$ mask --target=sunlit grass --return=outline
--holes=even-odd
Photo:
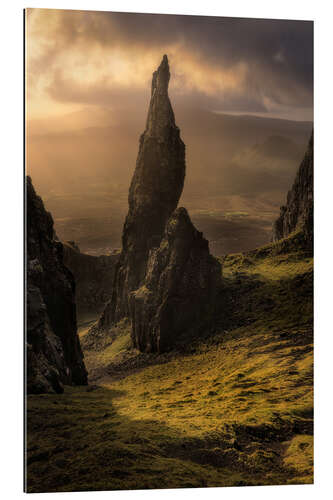
[[[91,489],[120,489],[306,483],[313,482],[313,356],[312,333],[312,260],[306,252],[297,251],[297,241],[292,238],[286,242],[267,246],[254,252],[227,256],[223,263],[224,288],[221,295],[216,330],[204,339],[192,343],[184,353],[176,352],[163,357],[145,357],[130,349],[130,327],[124,323],[114,332],[115,340],[107,340],[85,351],[86,364],[99,388],[66,388],[64,395],[28,396],[28,471],[29,491],[63,491]],[[126,360],[128,371],[120,368]],[[134,364],[141,357],[145,362]]]

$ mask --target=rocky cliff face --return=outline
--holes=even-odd
[[[77,245],[73,242],[63,242],[64,265],[74,274],[76,289],[76,300],[77,314],[79,319],[89,316],[101,313],[105,307],[106,303],[110,300],[116,265],[119,259],[119,253],[108,255],[94,256],[82,253]]]
[[[73,275],[63,264],[63,245],[55,239],[51,214],[46,211],[40,197],[36,195],[31,180],[28,176],[26,185],[27,221],[26,231],[27,275],[27,289],[26,293],[27,307],[27,393],[63,392],[63,384],[87,385],[87,374],[77,332],[75,302],[75,287]]]
[[[288,192],[286,205],[281,207],[280,214],[273,227],[273,242],[287,236],[292,232],[298,229],[302,230],[308,242],[312,245],[313,235],[313,134],[311,135],[307,150],[298,170],[292,189]]]
[[[148,261],[146,277],[141,287],[130,294],[130,305],[132,324],[132,339],[135,347],[142,351],[153,352],[162,352],[172,348],[179,339],[184,336],[191,337],[207,324],[207,320],[211,318],[214,308],[215,297],[221,282],[221,265],[209,252],[208,242],[193,225],[185,208],[178,208],[172,215],[167,223],[163,239],[159,247],[151,250]]]
[[[130,292],[136,289],[144,278],[150,249],[159,245],[163,234],[166,222],[177,206],[183,188],[185,173],[185,146],[181,139],[179,130],[175,123],[175,118],[168,95],[168,87],[170,76],[168,60],[165,55],[158,69],[153,75],[151,97],[146,128],[140,139],[139,151],[135,170],[129,192],[129,209],[124,226],[122,240],[122,251],[116,271],[112,299],[101,317],[99,324],[99,328],[106,328],[129,314],[128,298]]]

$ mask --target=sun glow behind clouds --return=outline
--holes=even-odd
[[[44,118],[62,115],[95,105],[111,108],[127,101],[129,111],[134,105],[134,113],[138,102],[148,98],[152,71],[156,68],[165,52],[169,56],[172,76],[170,91],[172,98],[179,96],[190,105],[230,113],[267,115],[299,120],[312,118],[313,29],[312,22],[175,16],[41,9],[28,9],[26,18],[27,58],[27,110],[29,119]]]
[[[102,45],[98,43],[85,44],[85,40],[78,39],[75,43],[64,44],[62,31],[59,32],[59,12],[33,10],[27,20],[27,82],[29,119],[45,117],[49,114],[56,115],[73,111],[79,107],[74,95],[72,101],[61,94],[59,82],[73,89],[72,95],[77,90],[93,96],[94,90],[103,88],[105,91],[117,89],[132,91],[137,89],[143,91],[149,88],[152,71],[159,64],[161,57],[161,49],[157,47],[138,52],[136,45],[118,46]],[[239,93],[243,90],[247,68],[246,63],[240,62],[226,69],[213,67],[196,54],[191,54],[178,43],[174,43],[162,48],[168,53],[172,72],[172,90],[180,95],[193,91],[212,96],[218,93],[223,97],[223,92],[232,90]]]

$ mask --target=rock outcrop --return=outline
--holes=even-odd
[[[84,363],[77,330],[75,303],[75,285],[73,275],[63,264],[63,245],[55,238],[52,215],[45,210],[41,197],[36,195],[31,179],[27,176],[26,187],[26,207],[27,213],[26,236],[26,260],[27,279],[26,300],[27,308],[26,315],[27,321],[26,330],[27,352],[26,364],[27,372],[27,393],[63,392],[63,384],[87,385],[87,374]]]
[[[124,226],[122,240],[122,251],[116,270],[112,298],[101,316],[98,327],[102,329],[107,329],[113,324],[129,314],[129,308],[128,299],[130,292],[138,288],[145,276],[149,251],[160,244],[167,220],[176,208],[183,188],[185,173],[185,147],[180,137],[180,132],[175,123],[175,118],[168,95],[168,87],[170,76],[168,60],[165,54],[157,71],[153,73],[150,105],[145,130],[140,139],[139,152],[134,173],[129,192],[129,209]]]
[[[195,229],[185,208],[178,208],[169,219],[166,226],[164,236],[159,247],[151,250],[148,261],[146,277],[140,288],[130,294],[130,308],[132,323],[132,338],[134,346],[142,351],[151,352],[163,352],[169,350],[181,339],[193,337],[201,329],[206,326],[214,311],[215,297],[221,283],[221,265],[209,252],[208,240],[204,239],[202,233]]]
[[[116,265],[119,259],[119,252],[108,255],[95,256],[82,253],[77,245],[71,241],[63,242],[63,260],[65,265],[73,274],[75,279],[76,293],[76,303],[78,320],[86,317],[100,314],[104,309],[106,304],[111,298],[111,294]]]
[[[161,352],[171,349],[182,339],[189,338],[206,326],[214,308],[214,301],[221,279],[221,265],[210,254],[207,240],[194,227],[185,209],[181,208],[176,210],[183,188],[185,173],[185,147],[180,137],[168,95],[168,87],[170,76],[168,60],[165,55],[158,69],[153,75],[151,99],[145,131],[140,140],[140,146],[136,167],[129,191],[129,210],[123,230],[122,251],[116,270],[112,296],[99,321],[87,334],[96,337],[106,332],[125,316],[131,320],[133,346],[144,352]]]
[[[275,222],[273,228],[273,241],[281,239],[287,236],[292,232],[299,229],[304,232],[307,241],[311,246],[313,241],[313,133],[312,133],[307,150],[298,170],[292,189],[288,192],[286,205],[281,207],[279,217]]]

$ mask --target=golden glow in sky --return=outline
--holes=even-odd
[[[280,45],[277,41],[268,54],[264,39],[258,46],[256,38],[261,26],[247,26],[247,20],[243,20],[245,29],[233,28],[234,19],[200,18],[173,16],[118,14],[99,12],[27,9],[26,22],[26,71],[28,120],[66,114],[96,103],[112,108],[119,95],[142,93],[149,88],[152,70],[157,67],[163,53],[168,53],[172,75],[171,93],[177,96],[183,96],[212,109],[223,112],[272,113],[295,114],[295,118],[312,114],[312,91],[306,83],[299,81],[305,68],[300,68],[296,79],[290,76],[292,65],[288,63],[287,49],[277,49]],[[267,28],[263,21],[262,33],[266,36]]]

